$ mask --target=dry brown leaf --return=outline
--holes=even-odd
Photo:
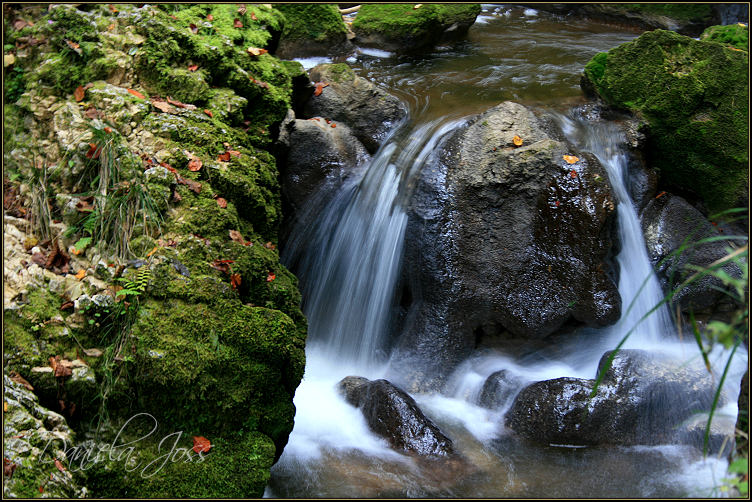
[[[84,353],[88,356],[93,357],[100,357],[104,354],[103,353],[102,351],[96,348],[93,348],[89,349],[84,349]]]
[[[162,101],[152,101],[152,105],[156,108],[160,110],[165,113],[167,113],[171,110],[171,106],[166,102]]]
[[[236,273],[231,275],[231,283],[233,290],[237,290],[241,283],[241,278],[240,274]]]
[[[192,23],[190,25],[190,29],[192,33],[197,34],[198,32],[198,26]]]
[[[523,144],[523,140],[517,135],[516,134],[513,138],[513,141],[514,145],[519,146],[520,146]]]
[[[66,42],[71,49],[72,49],[80,55],[82,55],[83,52],[78,43],[73,42],[69,40],[66,40]]]
[[[234,241],[244,245],[245,241],[240,232],[235,230],[230,230],[229,233],[230,238]]]
[[[231,156],[229,152],[224,152],[218,156],[218,160],[224,162],[229,162],[231,158]]]
[[[211,450],[212,445],[208,439],[204,437],[201,436],[197,437],[193,437],[194,445],[192,449],[197,453],[207,453]]]
[[[266,248],[268,249],[273,250],[274,250],[276,246],[271,243],[272,242],[267,242],[267,243],[262,246]]]
[[[252,11],[251,14],[251,19],[255,21],[259,21],[258,20],[254,13]]]
[[[188,179],[182,177],[176,174],[176,180],[178,184],[183,184],[188,186],[188,188],[198,194],[201,192],[202,187],[201,183]]]
[[[66,468],[63,466],[59,459],[55,459],[54,462],[54,464],[59,471],[61,472],[65,472]]]
[[[236,28],[243,28],[243,24],[237,17],[236,19],[235,17],[233,26]]]
[[[74,99],[78,102],[82,101],[83,100],[85,96],[85,92],[82,86],[79,86],[75,89],[74,94]]]
[[[189,162],[187,167],[190,171],[195,172],[199,171],[201,168],[203,164],[201,160],[197,157],[193,156]]]
[[[213,113],[209,110],[205,109],[204,112],[207,115],[211,118],[213,118]]]
[[[99,118],[99,113],[98,111],[94,106],[87,108],[84,114],[87,118],[91,119],[95,119]]]
[[[229,150],[228,153],[232,156],[240,157],[241,153],[238,151],[233,150]]]
[[[250,47],[249,48],[245,50],[250,54],[255,56],[259,56],[259,55],[268,53],[268,50],[260,48]]]
[[[247,11],[245,4],[238,4],[238,13],[241,15],[245,15],[245,14]]]
[[[12,370],[9,374],[9,378],[13,381],[22,385],[27,389],[33,392],[34,391],[34,387],[27,381],[16,372]]]
[[[218,197],[216,200],[219,207],[224,208],[222,209],[226,208],[228,203],[227,200],[221,197]]]

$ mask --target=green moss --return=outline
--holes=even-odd
[[[418,9],[414,8],[415,4],[363,4],[353,23],[353,28],[360,33],[382,33],[389,34],[395,39],[406,35],[417,36],[428,36],[439,27],[449,27],[455,22],[465,19],[474,18],[481,12],[480,4],[424,4]]]
[[[85,463],[88,469],[77,471],[80,477],[95,498],[143,497],[145,493],[156,498],[261,498],[269,478],[269,470],[274,459],[274,445],[269,438],[259,433],[248,433],[239,438],[211,437],[212,449],[207,453],[196,454],[192,449],[193,441],[189,434],[162,428],[154,436],[139,440],[141,436],[135,435],[122,438],[122,445],[129,441],[137,441],[133,456],[133,465],[128,464],[129,457],[126,448],[116,449],[113,455],[101,454],[101,461]],[[160,448],[159,441],[167,438]]]
[[[609,51],[606,58],[599,54],[585,66],[585,74],[600,96],[611,105],[638,113],[649,123],[650,135],[648,154],[666,182],[693,190],[705,200],[712,211],[719,211],[733,206],[746,185],[748,166],[748,59],[747,51],[739,51],[716,43],[699,41],[668,31],[656,30],[644,34],[637,39]]]
[[[336,4],[294,4],[278,4],[274,7],[285,15],[285,21],[282,38],[291,41],[305,39],[310,39],[318,42],[322,42],[333,36],[344,34],[348,31]]]
[[[706,3],[677,3],[673,4],[669,3],[649,3],[647,4],[624,4],[626,10],[634,12],[643,12],[651,14],[665,16],[677,19],[686,20],[708,20],[712,15],[712,10],[710,5]]]
[[[712,26],[706,29],[700,36],[700,40],[705,41],[712,41],[728,45],[738,49],[748,51],[748,26],[738,24],[723,26]]]

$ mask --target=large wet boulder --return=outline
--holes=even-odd
[[[348,31],[336,4],[290,4],[276,4],[274,8],[284,14],[285,18],[284,28],[275,53],[278,57],[286,59],[314,56],[324,56],[349,50],[353,47],[347,38]]]
[[[317,117],[341,122],[347,125],[370,153],[374,153],[383,143],[389,132],[405,118],[406,112],[404,105],[396,98],[365,79],[357,76],[346,63],[318,65],[309,71],[310,81],[317,83],[318,89],[305,105],[302,118],[307,119]]]
[[[661,354],[638,350],[622,350],[617,353],[599,386],[594,397],[590,398],[596,380],[566,377],[538,382],[528,386],[519,393],[505,418],[506,426],[526,437],[545,444],[585,446],[602,445],[644,445],[680,443],[689,444],[702,448],[702,419],[711,408],[718,379],[708,372],[700,361],[689,363]],[[725,432],[717,428],[711,432],[710,451],[718,452],[724,441]],[[598,375],[610,356],[610,351],[602,357],[598,367]],[[726,399],[723,395],[718,405]]]
[[[420,409],[414,399],[402,390],[388,381],[382,379],[371,381],[365,378],[351,376],[345,378],[337,384],[337,389],[347,402],[361,410],[371,430],[377,434],[387,439],[394,449],[426,458],[446,458],[456,455],[452,442]]]
[[[747,241],[739,240],[725,240],[724,236],[731,237],[720,228],[706,219],[700,212],[681,197],[665,193],[649,202],[641,217],[643,231],[650,260],[654,267],[661,263],[656,272],[665,295],[677,290],[671,301],[678,303],[684,312],[696,312],[716,306],[720,301],[728,301],[731,297],[721,280],[708,274],[684,287],[678,287],[698,271],[696,267],[705,268],[728,255],[730,251],[744,245]],[[740,279],[743,273],[737,264],[730,262],[721,269],[731,277]],[[712,241],[698,244],[698,242],[709,239]],[[726,231],[731,231],[730,227],[726,226]]]
[[[620,318],[621,302],[615,280],[611,234],[616,210],[605,168],[591,155],[562,140],[555,140],[543,130],[541,121],[526,107],[507,101],[470,120],[445,138],[424,167],[412,198],[406,235],[401,304],[404,311],[404,323],[393,364],[407,379],[401,382],[409,388],[420,381],[445,374],[489,335],[537,341],[553,333],[569,320],[597,327],[613,324]],[[421,377],[414,372],[418,366],[428,369]]]
[[[644,34],[635,40],[595,56],[585,67],[582,86],[587,93],[596,95],[612,106],[634,112],[646,122],[643,132],[648,136],[646,155],[660,172],[663,183],[688,189],[699,195],[713,212],[745,204],[748,182],[748,54],[746,50],[711,41],[700,41],[668,31],[656,30]]]
[[[318,117],[305,120],[296,118],[291,110],[280,128],[280,135],[275,147],[275,155],[280,166],[283,202],[287,207],[286,215],[296,215],[315,194],[319,193],[326,184],[330,185],[332,192],[341,186],[344,181],[354,174],[361,171],[370,159],[368,152],[346,124]]]
[[[481,12],[481,4],[363,4],[351,26],[356,36],[355,41],[358,45],[403,53],[429,49],[439,43],[464,35]]]

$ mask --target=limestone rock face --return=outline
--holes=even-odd
[[[405,323],[394,364],[410,373],[416,359],[441,372],[465,357],[484,336],[494,331],[513,337],[537,340],[557,331],[569,318],[596,328],[612,324],[620,318],[621,304],[615,281],[611,233],[615,212],[610,185],[603,166],[590,154],[582,152],[564,140],[558,142],[544,130],[542,122],[526,107],[507,101],[473,119],[446,138],[428,162],[415,189],[411,205],[405,247],[403,302],[406,310]]]
[[[697,420],[691,418],[698,411],[709,411],[712,404],[716,383],[700,362],[684,365],[681,361],[662,355],[639,350],[620,350],[614,358],[594,397],[590,397],[595,381],[566,377],[533,383],[519,393],[505,419],[505,424],[516,432],[536,441],[549,444],[580,445],[622,445],[684,443],[702,447],[703,438]],[[718,452],[723,442],[724,433],[716,428],[711,433],[710,449]],[[598,370],[600,372],[611,352],[607,352],[601,359]]]

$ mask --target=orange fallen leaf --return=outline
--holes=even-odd
[[[109,5],[109,8],[111,12],[116,13],[119,11],[112,5]]]
[[[77,103],[83,100],[85,95],[85,92],[82,86],[78,86],[75,90],[74,93],[74,97]]]
[[[233,26],[236,28],[243,28],[243,24],[237,17],[236,19],[235,17]]]
[[[660,193],[655,197],[656,199],[661,197],[662,196],[666,194],[666,193],[667,192],[663,191]]]
[[[204,112],[206,114],[211,118],[213,118],[213,113],[209,110],[205,109]]]
[[[199,171],[201,168],[203,164],[201,160],[197,157],[193,156],[189,162],[188,165],[188,169],[193,172]]]
[[[563,158],[567,163],[571,164],[575,163],[579,161],[579,158],[575,156],[564,155]]]
[[[322,92],[324,87],[326,87],[330,84],[328,83],[323,82],[319,82],[315,84],[315,87],[314,96],[319,96]]]
[[[230,153],[228,152],[224,152],[218,156],[218,159],[223,162],[229,162],[231,157]]]
[[[268,275],[266,281],[269,282],[274,281],[276,277],[274,273],[268,273]]]
[[[226,208],[228,203],[227,202],[225,198],[220,197],[216,199],[216,200],[219,206],[220,207],[224,209],[225,208]]]
[[[207,21],[213,21],[213,15],[210,14],[206,16]]]
[[[251,19],[255,21],[257,21],[258,20],[254,13],[252,11],[251,14]]]
[[[198,65],[193,64],[188,66],[188,70],[194,72],[198,69]]]
[[[6,412],[8,412],[8,405],[7,401],[4,401],[3,411]]]
[[[55,459],[54,462],[54,464],[59,471],[61,472],[65,472],[66,468],[63,466],[59,459]]]
[[[136,97],[140,99],[146,99],[144,95],[132,89],[127,89],[127,91]]]
[[[238,151],[232,150],[228,150],[228,153],[232,156],[240,157],[241,153]]]
[[[76,52],[80,55],[84,52],[80,49],[80,45],[78,43],[70,41],[71,40],[66,40],[67,45]]]
[[[276,246],[271,243],[272,242],[267,242],[267,243],[262,246],[266,248],[268,249],[273,250],[274,250]]]
[[[79,280],[83,279],[83,276],[84,278],[86,274],[86,270],[84,269],[80,269],[78,273],[74,275],[75,278]]]
[[[513,142],[515,144],[513,145],[520,146],[523,144],[523,140],[517,135],[516,134],[513,138]]]
[[[336,124],[331,124],[331,127],[334,128],[336,127]]]
[[[108,126],[104,128],[104,131],[109,134],[109,133],[113,133],[111,132],[113,131],[111,127]]]
[[[200,193],[202,189],[201,183],[188,179],[182,177],[176,174],[176,180],[178,184],[183,184],[188,186],[188,188],[196,193]]]
[[[577,176],[577,172],[574,170],[573,169],[570,173],[570,175],[572,178],[576,178]]]
[[[114,29],[116,25],[114,24],[110,24],[107,29],[111,31],[112,30]]]
[[[241,283],[241,278],[240,274],[236,273],[231,275],[231,283],[233,290],[237,290]]]
[[[101,154],[102,149],[99,147],[94,143],[90,143],[90,150],[85,154],[86,158],[91,159],[98,159]]]
[[[560,201],[558,200],[555,201],[555,206],[558,207],[560,205]]]
[[[151,257],[159,248],[159,246],[155,246],[146,256],[147,257]]]
[[[254,47],[249,47],[249,48],[245,50],[250,54],[255,56],[259,56],[259,55],[268,53],[268,50]]]

